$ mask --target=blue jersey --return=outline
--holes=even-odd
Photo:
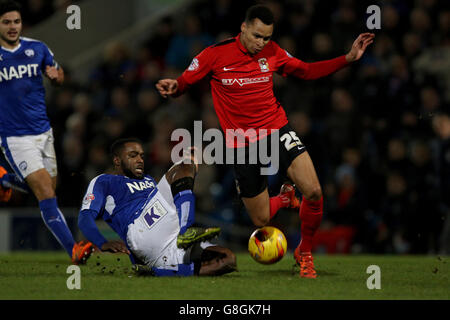
[[[45,97],[45,90],[43,84],[43,76],[46,66],[57,66],[52,53],[46,45],[39,41],[21,37],[17,48],[10,50],[0,46],[0,136],[7,136],[36,135],[50,130],[50,125],[46,110]]]
[[[157,185],[154,179],[147,175],[142,179],[134,179],[121,175],[102,174],[93,179],[89,185],[80,210],[92,210],[96,212],[98,217],[102,217],[115,232],[126,242],[126,238],[128,227],[140,215],[141,211],[157,192]]]

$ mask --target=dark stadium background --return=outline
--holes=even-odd
[[[366,32],[367,6],[372,3],[381,6],[382,20],[381,30],[373,30],[377,36],[361,61],[327,78],[313,81],[303,81],[292,78],[275,77],[275,93],[287,112],[292,126],[296,129],[314,161],[325,196],[324,217],[314,251],[325,253],[450,253],[449,138],[437,127],[436,114],[449,111],[450,91],[450,14],[448,1],[429,0],[355,1],[304,0],[300,1],[261,1],[271,6],[278,18],[273,39],[293,55],[308,62],[331,58],[346,53],[359,33]],[[66,73],[66,82],[62,87],[48,91],[48,112],[55,134],[59,174],[58,201],[77,237],[76,213],[88,183],[94,176],[111,169],[108,148],[111,142],[119,137],[134,136],[143,140],[147,151],[146,172],[159,179],[170,166],[170,133],[177,128],[192,128],[193,120],[203,120],[203,130],[220,127],[213,109],[208,81],[201,82],[182,98],[165,100],[155,91],[155,82],[164,77],[176,77],[188,66],[192,58],[205,47],[238,33],[246,8],[256,2],[245,0],[220,0],[216,1],[193,1],[157,19],[143,44],[131,51],[128,42],[113,42],[105,47],[102,61],[89,70],[83,83],[71,77],[73,71],[61,61]],[[236,194],[232,172],[224,165],[202,166],[196,181],[197,215],[199,224],[216,224],[224,229],[220,240],[234,247],[244,249],[253,226]],[[13,210],[10,235],[12,249],[60,249],[41,221],[36,199],[16,192],[11,202],[0,205],[0,210]],[[81,5],[89,1],[35,1],[23,1],[25,33],[73,3]],[[296,245],[300,237],[298,212],[283,209],[272,222],[287,235],[290,249]],[[282,177],[270,177],[270,194],[277,194],[283,181]]]

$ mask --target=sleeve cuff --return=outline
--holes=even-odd
[[[176,97],[177,97],[183,94],[186,90],[188,86],[187,82],[186,81],[183,76],[182,74],[181,76],[176,79],[178,83],[178,88],[176,93],[171,96]]]

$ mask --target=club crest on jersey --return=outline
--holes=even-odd
[[[197,58],[194,58],[191,63],[189,67],[188,66],[188,71],[193,71],[197,70],[199,66],[199,62]]]
[[[262,58],[258,60],[259,65],[262,72],[266,72],[270,71],[269,65],[266,58]]]
[[[25,55],[27,55],[28,57],[32,57],[36,54],[35,53],[33,49],[28,49],[26,50],[25,51]]]
[[[26,161],[22,161],[19,165],[19,167],[22,171],[26,171],[27,167],[27,163]]]

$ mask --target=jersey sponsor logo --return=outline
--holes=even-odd
[[[159,200],[156,200],[143,216],[143,219],[148,228],[150,229],[168,212],[160,202]]]
[[[261,72],[266,72],[270,71],[269,65],[266,58],[262,58],[258,60],[259,65],[261,70]]]
[[[136,191],[141,191],[145,190],[149,188],[154,188],[155,186],[153,182],[146,180],[145,181],[129,183],[126,183],[129,189],[132,194]]]
[[[33,49],[27,49],[26,51],[25,49],[25,53],[28,57],[32,57],[36,54],[35,53]]]
[[[189,67],[188,66],[188,71],[194,71],[198,69],[199,67],[199,62],[197,58],[194,58],[191,63]]]
[[[270,76],[264,76],[262,77],[251,78],[227,79],[222,79],[222,84],[228,86],[230,86],[236,84],[236,83],[240,85],[238,86],[243,86],[249,84],[262,83],[271,81],[270,80]]]
[[[38,69],[39,65],[37,64],[29,64],[25,65],[18,65],[16,68],[15,66],[5,67],[2,69],[0,69],[0,84],[3,80],[7,81],[15,79],[21,79],[25,76],[31,77],[39,75],[38,74]]]

